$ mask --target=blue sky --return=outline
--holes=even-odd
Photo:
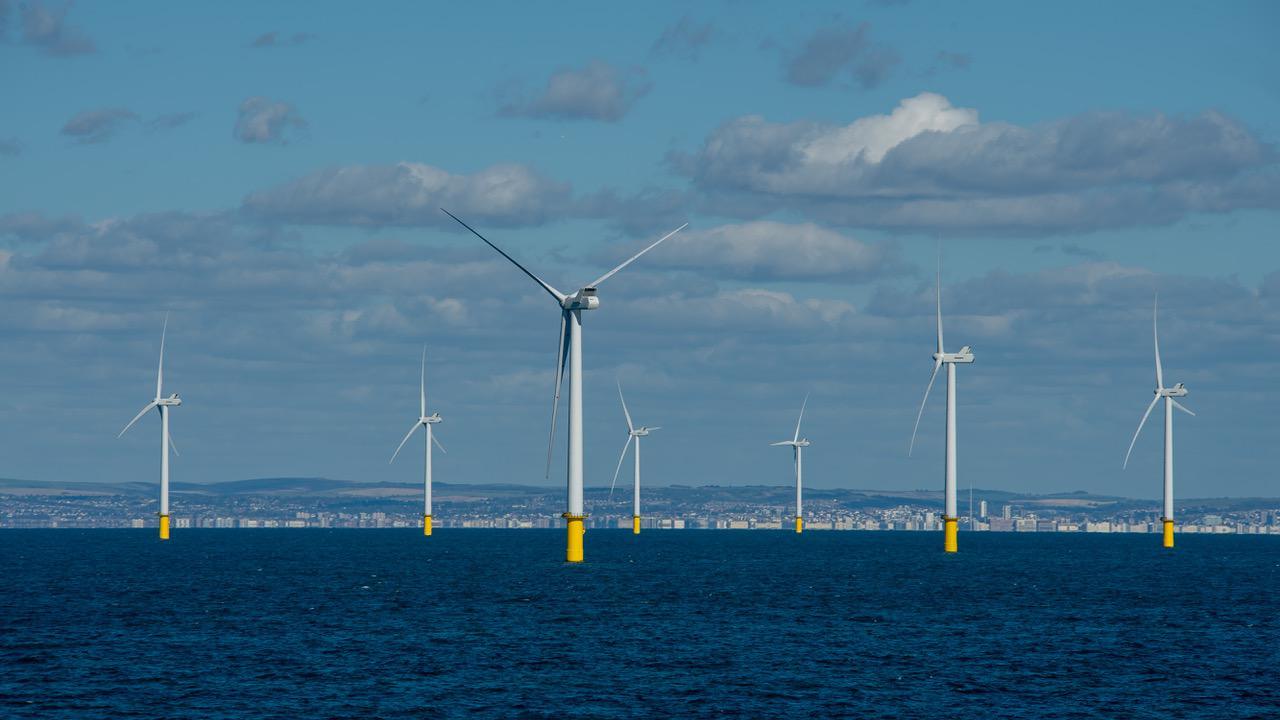
[[[45,480],[149,480],[157,474],[152,427],[113,437],[148,397],[163,312],[172,311],[167,385],[185,397],[175,416],[175,479],[205,482],[279,474],[415,481],[416,465],[385,462],[414,416],[418,352],[429,344],[432,404],[445,416],[440,480],[560,483],[563,465],[541,478],[557,317],[538,288],[436,212],[446,204],[563,290],[594,277],[646,241],[688,220],[691,228],[602,287],[603,308],[586,318],[587,484],[607,484],[624,438],[613,382],[621,377],[638,421],[665,428],[646,448],[646,478],[655,483],[786,484],[791,460],[768,442],[787,435],[804,392],[811,392],[806,482],[815,486],[940,488],[942,395],[930,399],[914,459],[904,453],[931,362],[931,287],[938,243],[943,244],[948,341],[973,345],[978,363],[961,371],[960,484],[1016,491],[1086,490],[1158,497],[1159,435],[1148,428],[1127,471],[1119,463],[1151,390],[1150,299],[1160,290],[1167,375],[1188,384],[1197,418],[1178,417],[1178,496],[1275,495],[1274,357],[1280,349],[1280,153],[1280,52],[1272,38],[1280,13],[1272,3],[814,3],[797,10],[770,3],[421,5],[58,3],[0,1],[0,294],[1,433],[8,440],[0,475]]]

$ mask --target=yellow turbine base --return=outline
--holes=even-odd
[[[423,536],[431,536],[433,528],[433,516],[424,514],[423,517]]]
[[[798,535],[803,532],[803,521],[802,517],[798,516],[795,519],[795,531]]]
[[[567,521],[567,548],[566,561],[572,563],[579,563],[584,561],[583,537],[585,531],[584,520],[586,515],[573,515],[566,513],[562,515]]]
[[[958,550],[958,518],[948,518],[944,517],[944,532],[945,536],[944,543],[944,550],[948,553],[956,553]]]
[[[1174,520],[1170,519],[1163,519],[1163,548],[1174,548]]]
[[[633,534],[640,534],[641,528],[641,516],[637,515],[633,517]]]
[[[161,540],[170,540],[170,516],[162,513],[159,517],[159,536]]]

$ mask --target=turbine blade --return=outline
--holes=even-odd
[[[562,310],[561,317],[561,324],[557,357],[555,388],[553,398],[553,408],[547,453],[545,477],[549,478],[550,468],[557,422],[558,408],[564,368],[567,359],[568,345],[566,338],[568,330],[567,324],[568,310]]]
[[[935,361],[934,368],[920,407],[915,424],[909,448],[909,457],[913,454],[914,441],[918,431],[918,427],[933,384],[935,381],[942,364],[941,359]]]
[[[794,445],[794,441],[780,441],[778,442],[770,443],[770,446],[775,446]]]
[[[688,226],[687,222],[648,246],[605,274],[586,286],[587,287],[598,287],[598,285],[609,278],[664,241]]]
[[[941,243],[939,242],[937,281],[936,285],[937,289],[937,353],[944,353],[944,348],[943,329],[941,307],[941,278],[942,260]]]
[[[466,223],[445,209],[441,208],[442,212],[452,218],[483,241],[536,282],[559,302],[563,301],[567,296],[534,274],[501,249],[487,239]]]
[[[809,395],[808,393],[807,393],[803,402],[802,401],[802,406],[797,423],[797,424],[793,441],[798,441],[800,431],[801,423]]]
[[[647,430],[651,432],[662,429],[662,426],[655,426],[651,427],[647,427]]]
[[[169,315],[167,311],[162,330],[162,336],[159,355],[157,378],[156,398],[159,399],[162,395],[163,362],[165,341],[167,333],[167,323]]]
[[[1194,417],[1196,414],[1178,402],[1178,401],[1171,398],[1173,406]]]
[[[627,440],[624,444],[618,463],[615,470],[615,474],[611,483],[609,501],[611,502],[617,478],[620,472],[621,465],[625,459],[627,451],[634,437],[634,436],[629,435]]]
[[[426,348],[425,343],[422,355],[422,363],[420,387],[420,417],[426,417],[425,383],[425,370]]]
[[[402,449],[412,435],[422,424],[420,421],[416,421],[404,438],[389,461],[389,464],[393,463],[401,449]]]
[[[1133,448],[1139,435],[1149,416],[1161,397],[1157,395],[1153,399],[1143,416],[1134,435],[1124,460],[1123,468],[1127,468],[1127,463]]]
[[[1158,334],[1158,294],[1153,305],[1153,332],[1155,355],[1155,362],[1157,385],[1158,389],[1164,389],[1162,371]]]
[[[116,437],[120,437],[148,412],[152,409],[157,407],[157,403],[154,400],[145,406],[124,428]]]
[[[620,398],[627,424],[629,432],[634,432],[635,430],[632,420],[625,402],[625,399],[620,384],[618,380],[617,384]]]
[[[436,436],[434,432],[430,435],[433,442],[440,451],[447,454],[447,451],[440,442]]]
[[[169,439],[169,445],[173,452],[175,456],[181,457],[173,440],[172,432],[170,432]]]

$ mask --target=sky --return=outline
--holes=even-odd
[[[173,415],[175,481],[202,483],[282,475],[415,483],[421,479],[421,453],[387,461],[416,416],[420,352],[428,348],[428,404],[443,415],[435,478],[444,482],[564,483],[563,425],[549,480],[544,477],[559,312],[537,285],[438,211],[446,206],[550,283],[571,292],[678,225],[689,227],[605,283],[584,322],[586,484],[608,486],[627,435],[615,384],[621,382],[636,422],[663,427],[645,443],[646,484],[790,484],[791,452],[768,443],[790,437],[805,394],[806,486],[939,490],[942,485],[944,387],[934,387],[910,458],[910,434],[933,363],[935,278],[940,251],[947,350],[971,345],[977,362],[959,369],[959,486],[1027,492],[1085,491],[1156,499],[1162,486],[1159,418],[1145,428],[1126,470],[1121,462],[1154,386],[1151,314],[1158,291],[1165,379],[1187,384],[1193,416],[1175,418],[1178,497],[1280,495],[1276,360],[1280,348],[1280,42],[1280,6],[1265,2],[1025,2],[663,3],[189,3],[0,1],[0,476],[47,481],[152,481],[158,477],[158,418],[115,436],[152,395],[161,327],[169,313],[165,387],[184,399]]]

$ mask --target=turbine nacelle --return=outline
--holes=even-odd
[[[1177,383],[1173,388],[1155,388],[1155,394],[1159,397],[1168,397],[1172,398],[1179,397],[1184,397],[1188,395],[1188,391],[1183,383]]]
[[[174,407],[182,405],[181,397],[176,393],[172,393],[169,397],[158,398],[154,401],[157,406],[170,406]]]
[[[973,363],[975,358],[971,350],[970,346],[963,346],[960,351],[956,353],[936,352],[932,356],[936,363],[941,364],[945,363],[962,364]]]
[[[561,301],[562,308],[566,310],[593,310],[598,308],[600,304],[596,287],[585,287],[570,295],[564,297]]]
[[[437,424],[443,421],[442,417],[436,412],[429,416],[420,417],[419,422],[422,424]]]
[[[779,442],[771,443],[771,446],[782,446],[803,447],[807,447],[811,445],[811,442],[806,439],[800,439],[798,440],[781,441]]]

